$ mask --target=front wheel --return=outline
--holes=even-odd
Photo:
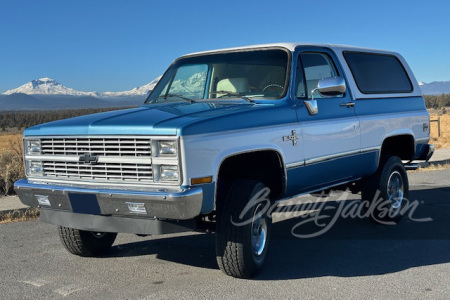
[[[101,255],[105,253],[110,249],[116,238],[117,233],[108,233],[94,232],[81,230],[60,226],[59,225],[58,230],[60,239],[65,248],[71,253],[75,255],[86,257],[93,257]]]
[[[261,269],[266,256],[271,227],[271,218],[267,212],[270,205],[269,194],[269,189],[263,184],[257,181],[241,180],[234,183],[231,188],[225,203],[219,209],[216,234],[216,254],[219,267],[225,274],[238,278],[251,278],[257,274]]]
[[[409,194],[409,186],[407,173],[399,157],[396,156],[382,157],[379,168],[375,174],[366,179],[362,191],[362,199],[368,202],[368,208],[371,219],[380,224],[389,225],[397,224],[401,219],[403,215],[403,210],[408,200]]]

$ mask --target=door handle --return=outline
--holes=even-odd
[[[354,102],[351,102],[347,103],[341,103],[340,105],[341,107],[345,107],[349,108],[354,107]]]

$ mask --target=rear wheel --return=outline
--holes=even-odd
[[[117,233],[108,233],[94,232],[81,230],[60,226],[59,225],[58,230],[60,239],[65,248],[71,253],[75,255],[86,257],[93,257],[101,255],[105,253],[110,249],[116,238]]]
[[[216,254],[219,267],[225,274],[239,278],[250,278],[258,274],[261,269],[266,256],[271,227],[271,217],[267,215],[267,209],[270,204],[269,198],[264,201],[255,201],[265,196],[264,191],[268,191],[262,183],[256,181],[240,180],[234,183],[231,188],[225,203],[219,209],[216,233]]]
[[[399,157],[395,156],[381,158],[380,166],[377,172],[373,175],[366,179],[362,191],[362,199],[369,202],[368,209],[370,213],[370,217],[377,223],[388,225],[396,224],[401,220],[403,211],[409,196],[409,186],[407,173]]]

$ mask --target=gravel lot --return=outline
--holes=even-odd
[[[273,228],[273,234],[265,267],[260,275],[253,280],[239,280],[225,276],[218,268],[215,261],[214,234],[187,233],[143,238],[127,234],[120,234],[108,256],[98,258],[82,258],[70,255],[60,244],[55,226],[34,222],[25,222],[0,225],[0,299],[174,299],[178,298],[289,299],[355,299],[360,298],[383,299],[448,299],[450,292],[450,198],[450,169],[439,171],[410,174],[411,200],[418,200],[420,204],[414,213],[413,218],[433,218],[428,222],[417,222],[406,219],[396,226],[378,226],[366,219],[339,218],[334,226],[325,234],[314,238],[304,239],[293,237],[290,230],[303,219],[278,215]],[[297,200],[307,202],[317,200],[310,197],[302,197]],[[317,227],[306,225],[303,229],[315,231]]]

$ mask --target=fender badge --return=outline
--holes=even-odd
[[[288,136],[283,136],[283,141],[292,141],[293,146],[296,146],[297,144],[297,140],[299,139],[298,135],[297,135],[295,130],[292,130],[292,135]]]

